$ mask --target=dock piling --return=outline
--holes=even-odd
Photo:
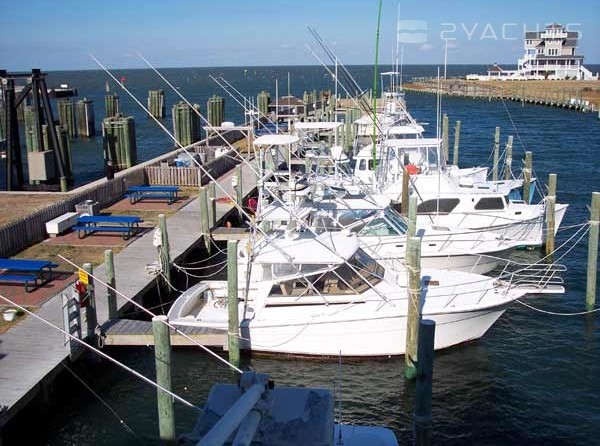
[[[411,380],[415,378],[417,373],[416,366],[418,359],[417,353],[418,345],[418,331],[420,316],[421,276],[421,237],[411,236],[408,240],[405,259],[409,275],[408,286],[408,299],[405,358],[405,368],[404,372],[405,378]]]
[[[118,317],[116,294],[114,289],[116,286],[113,251],[110,248],[104,251],[105,256],[106,280],[107,284],[112,288],[107,288],[108,317],[110,321]]]
[[[208,184],[208,213],[209,217],[208,220],[208,227],[213,229],[216,225],[216,187],[215,183],[211,180]]]
[[[512,176],[512,159],[513,139],[513,135],[509,135],[506,145],[505,165],[504,174],[504,180],[510,180]]]
[[[76,102],[76,112],[77,132],[80,137],[86,137],[90,138],[95,136],[95,126],[94,103],[93,101],[85,98]]]
[[[525,166],[523,169],[524,184],[523,185],[523,200],[529,204],[531,200],[530,191],[531,180],[532,170],[532,151],[525,151]]]
[[[120,112],[120,104],[119,95],[116,93],[112,94],[105,94],[105,108],[106,118],[116,117]]]
[[[160,315],[152,317],[152,326],[154,338],[155,352],[156,382],[159,386],[171,392],[172,385],[171,372],[171,353],[170,330],[167,324],[168,321],[167,316]],[[157,402],[159,433],[161,440],[170,444],[174,444],[176,439],[173,399],[170,395],[159,388],[157,391]]]
[[[67,130],[69,138],[73,138],[76,136],[77,132],[76,122],[74,109],[74,105],[71,99],[63,99],[58,101],[59,120],[61,125],[63,125]]]
[[[453,165],[454,165],[458,166],[459,156],[459,147],[460,137],[461,121],[457,120],[455,124],[454,138],[453,155]]]
[[[402,171],[402,182],[401,205],[401,211],[404,216],[408,216],[409,206],[409,189],[410,175],[408,171],[404,165]]]
[[[492,180],[497,182],[498,178],[499,158],[500,133],[500,127],[496,127],[495,130],[494,140],[493,153],[493,161]]]
[[[409,202],[408,211],[408,221],[407,234],[407,238],[414,237],[416,234],[417,207],[417,196],[413,195],[409,197],[408,204]]]
[[[210,232],[211,228],[209,224],[209,210],[207,188],[205,187],[200,187],[199,190],[200,217],[200,228],[201,236],[203,237],[207,251],[210,253],[210,248],[211,244],[210,239]]]
[[[237,240],[228,240],[227,247],[227,270],[228,310],[228,319],[229,323],[228,338],[228,343],[229,361],[237,367],[239,367],[240,358],[239,339],[239,325],[238,302],[238,284],[237,261]]]
[[[418,446],[429,446],[431,442],[432,419],[431,415],[432,399],[432,384],[434,356],[435,324],[434,320],[422,320],[419,325],[418,357],[417,370],[416,385],[415,408],[413,420],[413,443]]]
[[[163,275],[165,280],[170,284],[171,283],[170,266],[171,268],[170,249],[167,228],[167,223],[165,214],[159,214],[158,219],[161,237],[160,253],[161,269]]]
[[[235,184],[234,188],[236,192],[236,199],[237,203],[241,208],[243,205],[243,196],[242,173],[241,164],[237,164],[234,169]],[[233,177],[232,182],[233,184]]]
[[[549,174],[548,187],[548,193],[546,197],[545,209],[546,217],[546,226],[545,249],[546,256],[551,256],[554,251],[555,245],[555,212],[556,198],[557,174]]]
[[[150,90],[148,93],[148,97],[147,101],[148,107],[150,114],[148,117],[152,116],[156,118],[161,119],[165,117],[165,103],[164,92],[161,88],[157,90]]]
[[[593,192],[592,197],[590,215],[590,225],[588,243],[587,285],[586,288],[586,306],[588,310],[592,310],[595,306],[598,262],[598,246],[600,223],[600,192]]]
[[[93,273],[93,267],[92,263],[84,263],[82,267],[84,274],[80,274],[80,278],[85,277],[87,281],[86,285],[88,294],[88,304],[86,308],[87,330],[87,336],[90,341],[95,344],[95,329],[97,325],[97,320],[95,296]]]

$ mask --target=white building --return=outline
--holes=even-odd
[[[565,79],[594,80],[598,79],[598,74],[595,75],[583,65],[584,55],[575,55],[579,33],[575,31],[569,31],[560,24],[553,23],[549,25],[542,31],[526,32],[524,46],[525,52],[523,58],[518,59],[518,70],[504,70],[496,64],[488,70],[487,75],[468,75],[466,79],[479,80],[491,80],[495,79],[510,80],[545,79]]]

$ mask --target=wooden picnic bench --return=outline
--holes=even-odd
[[[53,269],[59,266],[49,261],[45,260],[13,259],[0,259],[0,269],[5,271],[0,274],[0,281],[11,282],[20,282],[24,283],[25,291],[28,292],[48,282],[53,279]],[[34,284],[32,289],[30,284]]]
[[[132,186],[126,190],[124,196],[129,198],[132,205],[139,201],[146,199],[167,199],[169,205],[177,200],[177,195],[180,190],[179,186]]]
[[[114,232],[123,233],[123,239],[126,240],[139,231],[139,223],[144,221],[138,216],[132,216],[118,215],[114,216],[100,215],[96,216],[80,216],[76,225],[71,229],[78,231],[78,237],[81,239],[94,232]]]

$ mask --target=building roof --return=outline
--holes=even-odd
[[[502,67],[497,64],[495,64],[491,67],[489,67],[487,71],[490,72],[500,72],[504,71]]]
[[[571,31],[567,32],[567,38],[570,39],[577,39],[579,37],[579,33],[576,31]]]
[[[544,29],[562,29],[565,28],[561,25],[557,23],[553,23],[549,25]]]
[[[566,39],[565,40],[563,44],[564,47],[576,47],[577,45],[577,39],[568,39],[570,38]]]
[[[536,31],[532,32],[525,32],[525,39],[540,39],[541,32],[537,32]]]

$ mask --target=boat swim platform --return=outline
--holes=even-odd
[[[151,321],[124,319],[119,319],[105,326],[104,337],[104,345],[111,346],[143,346],[154,345],[154,339],[152,325]],[[228,341],[227,331],[223,330],[206,328],[192,327],[178,327],[178,330],[191,338],[191,340],[181,335],[171,328],[170,333],[170,341],[172,346],[195,346],[198,342],[206,347],[214,347],[225,348]]]
[[[63,370],[62,364],[70,361],[71,351],[63,333],[32,316],[30,314],[0,337],[0,429],[36,396],[41,395],[48,389],[55,375]],[[155,285],[156,275],[146,272],[146,265],[156,262],[158,254],[157,249],[153,244],[154,231],[148,231],[114,255],[116,287],[124,295],[136,300]],[[202,241],[199,198],[195,198],[166,219],[172,261],[176,262],[184,257]],[[217,227],[235,207],[221,188],[231,197],[237,196],[231,182],[236,169],[231,169],[216,180],[221,185],[216,187],[216,215]],[[62,294],[70,292],[71,283],[67,283],[36,310],[35,314],[59,328],[63,328]],[[108,321],[107,288],[96,281],[95,290],[98,324],[102,326]],[[255,190],[257,182],[256,165],[253,169],[243,162],[241,166],[242,187],[245,195]],[[94,268],[94,275],[102,281],[106,282],[106,270],[103,264]],[[117,295],[117,309],[121,308],[130,302]]]

